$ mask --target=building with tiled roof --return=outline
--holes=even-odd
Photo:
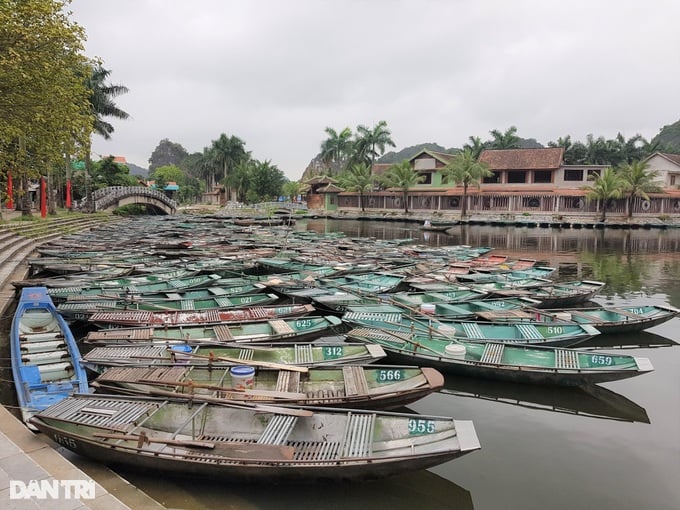
[[[673,154],[657,152],[642,161],[649,165],[649,170],[658,172],[658,181],[663,182],[663,186],[667,188],[677,188],[680,184],[680,154]]]

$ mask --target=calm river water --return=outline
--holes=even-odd
[[[523,510],[626,509],[678,510],[680,502],[680,317],[639,334],[592,340],[590,347],[609,350],[626,349],[629,353],[650,358],[656,371],[639,377],[598,386],[590,390],[548,388],[448,377],[445,391],[430,396],[411,406],[414,411],[473,420],[483,449],[425,472],[375,482],[302,485],[243,485],[195,480],[166,479],[155,473],[123,473],[126,478],[169,508],[280,509],[379,509],[402,510],[450,509],[519,509]],[[421,232],[414,223],[358,222],[331,220],[304,220],[295,227],[320,232],[344,231],[348,236],[414,240],[419,244],[435,246],[463,244],[488,246],[507,256],[532,258],[559,269],[558,280],[595,279],[608,283],[596,302],[609,305],[664,304],[680,308],[680,230],[573,230],[478,226],[458,227],[446,234]]]

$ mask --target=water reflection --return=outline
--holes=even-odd
[[[155,478],[137,472],[119,471],[121,475],[135,485],[140,486],[154,499],[167,506],[189,510],[208,508],[225,508],[225,502],[229,502],[228,508],[237,509],[274,508],[304,510],[343,510],[348,508],[357,509],[384,510],[445,509],[470,510],[474,508],[470,492],[452,482],[429,471],[424,470],[407,474],[368,482],[353,482],[317,483],[312,485],[292,484],[271,484],[264,488],[260,485],[217,483],[204,480],[178,480],[171,478]]]
[[[601,386],[595,385],[580,387],[556,387],[500,382],[475,378],[457,377],[447,374],[444,388],[439,392],[459,397],[482,399],[533,409],[621,421],[651,423],[645,409],[622,395]]]
[[[621,349],[627,349],[650,348],[671,347],[679,345],[678,342],[661,335],[647,331],[641,331],[634,334],[618,334],[598,335],[580,344],[578,348],[591,349],[610,349],[614,348]]]

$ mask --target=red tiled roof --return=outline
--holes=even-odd
[[[522,149],[488,150],[483,151],[479,157],[479,161],[487,164],[491,170],[526,170],[559,169],[563,159],[564,148]]]

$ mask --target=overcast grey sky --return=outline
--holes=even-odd
[[[115,120],[112,141],[95,137],[93,150],[96,154],[125,156],[128,161],[144,167],[160,140],[167,138],[193,152],[201,151],[222,133],[241,137],[254,158],[271,161],[291,179],[297,181],[325,138],[324,127],[339,129],[386,120],[398,150],[417,143],[436,142],[448,148],[463,146],[471,135],[489,139],[489,130],[517,126],[519,136],[545,143],[567,134],[584,141],[588,133],[609,138],[620,132],[627,138],[639,133],[649,140],[664,126],[680,119],[680,3],[676,0],[564,0],[364,0],[74,0],[70,7],[73,19],[87,30],[86,55],[103,59],[104,67],[112,71],[110,82],[127,86],[131,91],[115,100],[131,117],[125,121]]]

